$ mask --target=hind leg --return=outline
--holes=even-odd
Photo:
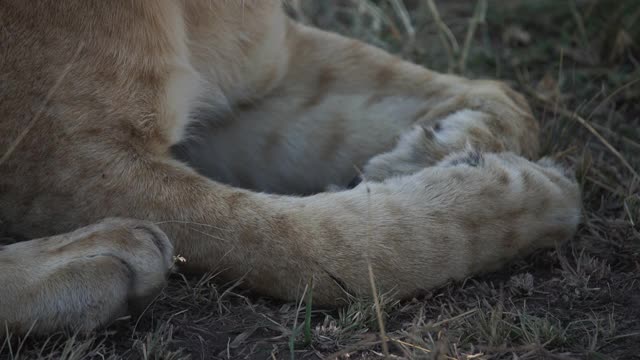
[[[216,119],[215,112],[208,115],[220,123],[198,134],[200,139],[187,145],[185,158],[205,175],[219,181],[245,188],[276,193],[308,194],[318,192],[331,184],[346,186],[373,157],[389,152],[393,155],[377,159],[391,161],[395,172],[409,173],[436,163],[449,153],[463,150],[468,142],[480,150],[494,152],[509,151],[533,158],[537,153],[539,128],[525,99],[502,82],[473,80],[434,72],[402,60],[376,48],[337,35],[291,23],[286,29],[286,36],[280,36],[282,43],[273,45],[283,59],[274,64],[285,64],[277,76],[265,70],[262,81],[255,81],[254,88],[265,88],[265,93],[237,102],[226,119]],[[414,141],[433,135],[434,139],[420,144],[419,159],[402,152],[403,135],[415,128],[421,132]],[[384,172],[384,163],[373,166]],[[387,177],[384,173],[377,177],[371,170],[372,178]]]
[[[0,282],[3,288],[0,292],[0,337],[8,329],[13,332],[23,334],[27,332],[44,333],[64,329],[85,332],[107,324],[115,319],[132,311],[141,310],[164,286],[167,274],[172,265],[173,248],[164,233],[150,223],[130,220],[111,219],[62,235],[28,241],[0,247]]]

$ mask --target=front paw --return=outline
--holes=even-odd
[[[2,253],[12,259],[20,259],[20,267],[5,266],[0,277],[1,283],[9,289],[0,295],[3,305],[0,311],[0,322],[6,321],[10,326],[10,330],[19,333],[49,333],[61,330],[88,332],[109,324],[118,317],[143,310],[165,285],[167,276],[173,265],[173,247],[164,233],[156,226],[147,222],[122,219],[111,219],[62,235],[20,243],[11,246]]]
[[[126,300],[127,312],[138,312],[144,309],[166,284],[167,276],[173,267],[173,246],[164,232],[155,225],[149,222],[125,219],[108,219],[88,229],[90,236],[86,235],[81,229],[83,237],[72,244],[74,248],[71,252],[76,252],[80,247],[84,248],[81,255],[88,261],[88,266],[92,266],[90,259],[105,257],[114,259],[121,263],[127,270],[127,292],[119,295]],[[108,270],[98,268],[97,271],[101,274]]]
[[[393,177],[413,174],[427,167],[435,165],[448,155],[467,149],[483,150],[488,148],[494,151],[505,151],[506,147],[498,140],[499,134],[492,134],[485,124],[489,119],[488,115],[479,111],[461,110],[449,115],[430,126],[424,125],[415,126],[409,131],[401,136],[394,149],[371,159],[364,168],[364,178],[371,181],[380,181]]]
[[[465,142],[484,152],[497,152],[510,151],[529,158],[535,158],[538,153],[540,128],[526,99],[520,94],[503,82],[488,80],[463,80],[456,78],[454,85],[448,91],[447,98],[427,109],[418,121],[418,123],[437,132],[444,128],[453,126],[447,124],[449,118],[457,113],[470,112],[476,113],[475,117],[479,119],[470,124],[465,124]],[[456,150],[463,150],[460,146]]]

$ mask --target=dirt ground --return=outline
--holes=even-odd
[[[543,152],[574,166],[583,189],[584,205],[583,222],[575,238],[556,249],[538,252],[499,271],[445,286],[410,301],[393,302],[381,296],[386,337],[382,338],[373,304],[359,300],[339,309],[311,309],[256,296],[242,289],[241,284],[220,284],[213,273],[203,277],[173,276],[169,286],[141,316],[120,319],[113,327],[87,337],[59,334],[46,338],[11,338],[0,342],[0,359],[375,359],[379,358],[424,359],[640,359],[640,176],[640,6],[639,0],[486,0],[474,1],[452,0],[289,0],[290,13],[302,21],[362,39],[436,70],[462,74],[475,78],[500,78],[528,95],[543,126]]]

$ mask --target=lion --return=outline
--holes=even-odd
[[[76,0],[0,1],[0,216],[12,232],[30,240],[0,246],[0,332],[44,334],[60,330],[91,331],[142,307],[163,288],[171,271],[218,272],[221,281],[242,279],[244,286],[265,296],[294,301],[304,286],[313,284],[314,304],[337,305],[348,296],[369,297],[372,291],[368,269],[372,270],[376,288],[402,299],[453,280],[496,269],[510,259],[570,239],[578,226],[581,206],[579,186],[569,173],[549,159],[537,161],[539,127],[525,98],[500,81],[470,79],[434,72],[361,42],[297,23],[286,15],[279,0],[243,1],[193,0],[121,1]],[[333,184],[343,187],[337,191],[322,191]],[[186,261],[175,264],[177,254]]]

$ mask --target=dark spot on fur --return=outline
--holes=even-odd
[[[352,189],[356,187],[362,182],[362,178],[360,175],[356,175],[349,183],[347,186],[347,189]]]
[[[372,95],[368,98],[365,104],[366,107],[371,106],[380,102],[385,99],[388,95],[388,94],[381,92],[380,92]]]
[[[477,195],[480,198],[485,198],[489,201],[495,201],[495,199],[500,199],[503,195],[504,189],[498,186],[492,185],[488,185],[486,186],[485,186],[481,189],[480,190]]]
[[[423,133],[425,137],[428,141],[432,141],[433,140],[435,136],[434,132],[431,128],[424,126],[423,127]]]
[[[80,132],[83,134],[88,136],[86,137],[95,137],[103,135],[104,133],[103,129],[99,128],[90,128],[88,129]]]
[[[272,229],[272,234],[277,237],[283,239],[287,239],[288,249],[290,252],[290,256],[297,259],[305,259],[307,256],[307,252],[302,248],[299,233],[296,228],[296,225],[291,217],[284,215],[276,215],[270,222]]]
[[[506,172],[502,172],[498,175],[497,179],[500,185],[505,186],[507,186],[510,182],[510,178],[508,173]]]
[[[508,135],[512,133],[511,132],[510,129],[506,126],[502,120],[492,116],[487,120],[486,124],[491,132],[496,136]]]
[[[458,172],[453,172],[455,173],[451,174],[451,179],[457,182],[462,182],[465,180],[465,176],[462,173]]]
[[[249,246],[253,246],[260,243],[260,238],[255,231],[255,230],[249,227],[243,227],[243,229],[239,232],[238,237],[239,242]]]
[[[530,191],[534,189],[535,185],[535,180],[533,176],[530,172],[526,171],[522,171],[522,176],[523,186],[525,191]]]
[[[335,223],[328,219],[326,219],[321,222],[321,229],[324,234],[323,234],[326,238],[329,243],[334,245],[334,247],[337,247],[344,243],[343,235],[342,235],[341,231],[337,228]]]
[[[509,221],[514,221],[524,216],[529,210],[530,209],[524,207],[520,207],[520,208],[513,209],[506,212],[504,218]]]
[[[549,197],[543,196],[540,200],[540,201],[537,205],[537,209],[535,213],[535,215],[541,216],[546,213],[547,213],[549,209],[551,206],[551,200]]]
[[[322,102],[322,101],[328,93],[333,83],[336,81],[337,77],[334,69],[330,68],[325,68],[320,70],[320,72],[317,78],[316,90],[307,100],[303,105],[303,108],[306,109],[316,106]]]
[[[245,100],[238,102],[235,106],[235,107],[238,111],[243,112],[249,111],[254,109],[257,107],[257,103],[255,101],[251,100]]]
[[[226,198],[226,202],[231,212],[233,212],[237,207],[238,209],[238,204],[245,198],[248,196],[244,193],[240,192],[234,192]]]
[[[467,232],[471,234],[476,234],[480,228],[482,226],[479,220],[480,219],[468,217],[470,218],[465,218],[461,219],[462,223],[462,225]]]
[[[273,220],[272,224],[274,232],[279,236],[285,238],[293,238],[294,233],[294,229],[292,224],[290,220],[287,216],[283,215],[277,215]]]
[[[458,157],[451,160],[446,164],[449,166],[454,166],[465,165],[473,167],[483,166],[484,162],[484,158],[480,152],[476,151],[471,151],[462,156]]]
[[[383,87],[387,86],[393,80],[396,75],[395,65],[401,61],[401,59],[394,57],[394,59],[388,64],[382,66],[377,72],[375,76],[376,82],[377,87]]]

